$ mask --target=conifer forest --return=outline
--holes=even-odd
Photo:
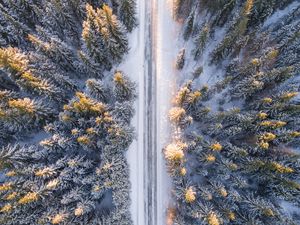
[[[300,0],[0,0],[0,224],[7,225],[268,225],[300,225]]]

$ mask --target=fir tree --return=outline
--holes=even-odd
[[[109,6],[105,5],[100,9],[94,10],[93,7],[87,4],[86,8],[87,12],[87,19],[83,25],[83,31],[82,35],[85,45],[87,51],[90,57],[92,57],[95,62],[105,69],[110,70],[112,63],[119,63],[123,56],[128,50],[128,42],[122,27],[120,23],[117,19],[115,15],[113,15],[112,10]]]
[[[125,117],[119,115],[122,111],[118,105],[115,111],[110,111],[108,106],[83,93],[77,93],[74,99],[64,106],[64,110],[60,115],[60,120],[52,124],[47,125],[46,130],[52,134],[50,138],[41,141],[39,146],[24,147],[16,146],[3,147],[0,152],[1,169],[5,174],[5,183],[0,184],[1,206],[1,221],[7,224],[28,224],[45,223],[56,224],[70,222],[74,224],[89,223],[95,223],[101,219],[108,219],[116,222],[121,221],[125,224],[131,224],[128,211],[129,194],[128,172],[125,159],[122,153],[129,146],[133,137],[131,129],[128,125],[132,113]],[[35,108],[27,102],[26,107],[23,103],[28,100],[8,100],[10,105],[25,115],[34,112]],[[109,201],[109,205],[103,205],[101,201]],[[11,94],[7,93],[5,98],[9,99]],[[122,114],[127,112],[123,110]],[[116,116],[115,120],[112,115]]]
[[[211,225],[228,224],[299,224],[299,212],[292,213],[284,205],[288,204],[299,209],[299,155],[296,149],[299,142],[298,121],[298,91],[299,61],[296,57],[299,39],[296,31],[300,20],[294,16],[299,14],[299,6],[292,9],[279,21],[267,19],[276,11],[284,8],[293,1],[257,1],[245,0],[241,2],[235,1],[209,1],[201,0],[195,11],[195,16],[194,27],[203,27],[203,20],[209,21],[209,34],[200,49],[190,50],[199,53],[194,62],[194,72],[189,68],[184,68],[182,73],[185,77],[178,79],[185,82],[178,90],[174,98],[169,118],[173,128],[171,142],[163,149],[168,169],[173,181],[173,194],[176,204],[174,224],[207,224]],[[212,56],[211,66],[206,64],[205,59],[198,60],[204,51]],[[224,26],[225,38],[218,40],[215,35],[220,31],[218,25]],[[192,80],[186,82],[187,77],[193,76]],[[210,86],[203,83],[207,78]],[[216,46],[215,50],[211,50],[211,46]],[[185,24],[191,19],[187,17]],[[189,42],[183,45],[189,46]]]
[[[209,37],[209,26],[207,25],[205,25],[201,30],[196,38],[195,42],[196,46],[196,49],[194,51],[194,58],[197,59],[202,55],[204,49]]]
[[[21,88],[26,90],[26,91],[40,95],[45,95],[56,100],[60,99],[59,98],[60,90],[52,84],[50,81],[33,74],[28,67],[28,61],[27,57],[16,49],[12,48],[5,49],[0,49],[0,66],[7,71],[10,78],[14,80]]]
[[[128,2],[133,8],[127,8],[126,4],[114,12],[108,6],[112,1],[58,0],[45,1],[25,0],[3,0],[0,4],[0,82],[0,171],[2,175],[0,187],[0,224],[60,224],[64,223],[77,224],[132,224],[129,208],[130,201],[129,194],[130,187],[128,165],[124,154],[133,140],[134,134],[130,122],[134,112],[132,105],[135,97],[135,85],[124,75],[124,83],[116,85],[109,77],[104,80],[88,79],[86,88],[81,83],[91,77],[102,78],[104,71],[121,62],[123,55],[128,52],[127,33],[117,18],[122,14],[127,26],[135,27],[135,1]],[[124,17],[128,13],[134,17]]]
[[[121,102],[126,101],[130,101],[134,99],[136,95],[135,90],[135,83],[129,80],[129,78],[120,71],[116,71],[114,75],[114,92],[117,100]]]
[[[180,51],[177,56],[176,64],[176,68],[179,70],[183,69],[183,68],[185,64],[185,49],[184,49],[180,50]]]
[[[103,22],[103,28],[102,33],[105,43],[108,47],[109,53],[111,54],[112,58],[115,62],[120,62],[120,59],[121,61],[123,55],[128,52],[128,41],[122,26],[115,15],[112,13],[112,9],[110,8],[106,5],[104,5],[100,11],[100,18],[102,18]]]
[[[4,6],[0,4],[0,17],[1,37],[1,46],[7,46],[5,47],[12,46],[18,46],[26,43],[25,39],[26,35],[30,32],[30,29],[25,25],[16,19],[14,16],[10,15],[10,13]]]
[[[196,12],[192,11],[191,12],[185,23],[184,32],[183,36],[186,41],[189,37],[190,37],[193,32],[194,21],[195,13]]]
[[[136,11],[136,2],[133,0],[125,0],[121,1],[119,8],[120,19],[128,31],[130,32],[137,26]]]

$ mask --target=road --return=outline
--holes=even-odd
[[[157,159],[156,155],[157,149],[157,128],[156,117],[157,119],[156,110],[157,106],[156,99],[157,84],[156,73],[155,50],[154,52],[155,47],[156,23],[155,24],[156,12],[156,0],[146,1],[147,7],[149,13],[147,16],[149,22],[147,28],[148,43],[145,47],[146,62],[145,73],[144,80],[145,78],[145,99],[144,112],[145,118],[144,127],[145,131],[144,136],[144,184],[145,195],[144,204],[145,209],[144,222],[145,225],[157,225],[157,195],[156,197],[157,189]]]
[[[178,47],[174,44],[178,33],[174,21],[172,20],[171,5],[172,0],[153,0],[149,1],[137,0],[139,24],[139,27],[131,34],[130,41],[131,50],[125,61],[120,67],[125,72],[134,80],[138,83],[138,99],[135,105],[136,111],[136,115],[133,119],[133,124],[137,132],[137,138],[130,147],[127,157],[130,167],[130,175],[132,187],[132,191],[131,195],[132,203],[131,209],[133,221],[135,225],[166,225],[165,212],[170,203],[170,180],[167,174],[163,157],[162,150],[169,140],[169,128],[167,114],[170,107],[171,98],[175,85],[176,77],[176,73],[173,67],[173,61],[176,56]]]
[[[171,99],[175,92],[177,72],[174,66],[174,60],[179,50],[177,43],[177,39],[180,28],[175,22],[172,17],[173,0],[152,0],[149,4],[151,15],[149,18],[149,45],[146,46],[147,64],[145,76],[146,97],[145,102],[145,130],[144,161],[145,169],[144,174],[145,196],[145,218],[144,225],[166,225],[166,211],[171,203],[171,181],[167,174],[164,158],[162,152],[163,147],[170,141],[170,129],[167,115],[171,105]]]

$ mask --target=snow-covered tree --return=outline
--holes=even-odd
[[[0,185],[1,205],[0,222],[7,224],[25,224],[48,223],[52,224],[67,223],[77,224],[88,223],[93,224],[100,220],[109,220],[126,224],[132,224],[129,214],[129,195],[128,170],[123,152],[127,149],[133,138],[132,130],[128,124],[133,114],[130,105],[123,109],[119,104],[109,106],[96,100],[84,93],[78,92],[75,98],[64,106],[64,110],[60,115],[59,121],[47,125],[45,129],[52,136],[41,141],[39,146],[20,146],[16,145],[3,147],[0,151],[1,172],[5,175],[5,182]],[[44,108],[44,115],[39,107],[29,100],[10,100],[11,93],[3,93],[3,99],[7,100],[12,113],[16,113],[19,117],[24,116],[27,124],[36,123],[51,111]],[[1,117],[5,118],[7,111],[1,113]]]
[[[105,69],[109,70],[114,63],[119,63],[123,56],[128,50],[128,42],[126,37],[122,26],[115,15],[113,14],[112,10],[109,6],[105,5],[100,9],[94,9],[91,5],[87,4],[86,7],[87,14],[87,18],[83,24],[83,28],[82,37],[84,41],[84,46],[86,51],[91,58],[101,67]]]
[[[114,93],[116,97],[117,100],[121,102],[126,101],[130,101],[134,99],[136,95],[135,88],[136,87],[135,83],[130,80],[122,71],[116,71],[114,75],[113,82],[114,80]]]
[[[107,77],[102,80],[105,70],[109,70],[120,62],[129,49],[127,38],[128,31],[137,25],[135,14],[135,1],[128,1],[114,11],[108,6],[113,2],[109,0],[98,1],[94,0],[2,0],[0,4],[0,164],[1,179],[0,184],[0,224],[14,225],[51,224],[118,224],[131,225],[130,205],[129,193],[130,189],[128,165],[124,154],[133,140],[134,134],[130,122],[134,112],[132,103],[135,97],[135,85],[125,75],[123,84],[113,82],[113,74],[107,73]],[[128,30],[124,29],[117,17],[121,18]]]
[[[185,57],[186,59],[185,53],[185,49],[184,49],[180,50],[180,51],[177,56],[176,63],[176,68],[179,70],[183,69],[183,68],[185,64]]]
[[[265,224],[292,225],[299,223],[299,154],[297,150],[299,143],[299,71],[299,23],[300,7],[293,1],[254,1],[250,0],[236,1],[212,1],[194,1],[193,37],[196,36],[196,48],[186,47],[186,55],[195,54],[195,59],[186,58],[186,62],[194,68],[183,68],[178,77],[180,86],[172,101],[173,105],[169,115],[173,137],[170,143],[163,150],[169,172],[173,180],[173,195],[176,202],[174,213],[174,224],[207,224],[211,225],[230,224]],[[182,34],[185,41],[184,46],[191,46],[192,40],[183,28]],[[191,22],[191,17],[187,17],[184,22],[187,26]],[[203,36],[204,27],[209,27],[209,31]],[[276,19],[274,13],[281,14],[280,19]],[[181,149],[176,143],[185,143]],[[186,18],[181,13],[179,18]]]
[[[137,26],[136,9],[136,2],[133,0],[124,0],[120,1],[119,11],[120,19],[128,31],[130,32]]]

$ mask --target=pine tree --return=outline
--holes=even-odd
[[[1,212],[0,221],[10,224],[18,223],[23,224],[47,223],[54,224],[69,222],[76,224],[86,223],[92,223],[108,217],[117,223],[132,224],[128,211],[129,197],[128,170],[126,166],[126,159],[122,154],[129,146],[133,138],[132,131],[128,124],[132,113],[124,117],[119,116],[121,112],[126,113],[126,111],[120,109],[120,105],[116,104],[116,109],[111,111],[115,106],[108,107],[102,103],[97,101],[84,93],[77,93],[74,99],[64,106],[64,110],[60,115],[60,120],[52,124],[47,125],[46,130],[52,134],[50,138],[41,141],[39,146],[21,147],[16,145],[3,147],[0,152],[1,171],[5,171],[5,183],[0,184],[1,206]],[[10,104],[23,113],[31,113],[35,108],[27,102],[26,106],[22,103],[28,100],[13,100]],[[4,98],[9,99],[12,94],[5,93]],[[108,200],[109,205],[101,203]],[[113,119],[113,115],[118,117]]]
[[[205,25],[201,30],[196,38],[195,42],[196,46],[196,49],[194,51],[194,58],[196,59],[200,58],[200,57],[202,54],[209,37],[209,35],[210,29],[208,25]]]
[[[203,51],[213,56],[210,66],[203,60],[195,59],[193,79],[187,82],[185,77],[179,77],[184,82],[175,95],[169,117],[171,124],[173,138],[163,150],[170,175],[173,180],[173,194],[176,204],[174,224],[207,224],[211,225],[228,224],[299,224],[299,212],[292,213],[285,205],[290,205],[299,209],[299,155],[296,149],[299,142],[298,95],[299,85],[297,81],[299,73],[299,61],[296,57],[299,39],[296,31],[299,25],[299,19],[291,19],[292,16],[299,15],[299,7],[292,9],[278,21],[272,19],[264,24],[272,13],[287,6],[291,1],[258,1],[246,0],[241,2],[235,1],[208,1],[202,0],[195,12],[195,17],[194,28],[200,27],[203,21],[210,21],[209,37],[199,52],[200,57]],[[225,26],[225,38],[218,43],[219,25]],[[214,51],[210,50],[213,45],[218,45]],[[182,74],[190,72],[188,67]],[[204,84],[203,80],[209,82],[209,86]],[[190,42],[183,45],[189,46]],[[198,77],[204,75],[203,79]]]
[[[58,65],[67,72],[70,72],[77,73],[79,77],[80,75],[79,73],[85,72],[81,65],[77,55],[67,44],[63,42],[59,39],[54,37],[50,37],[50,41],[49,42],[45,42],[36,36],[32,35],[28,35],[28,38],[31,43],[36,47],[37,51],[39,51],[44,54],[50,59],[57,65]]]
[[[44,15],[41,20],[44,27],[46,28],[52,33],[56,35],[61,39],[66,41],[71,40],[76,43],[77,42],[79,37],[78,28],[76,25],[77,20],[75,15],[74,14],[74,13],[70,7],[73,3],[72,1],[58,0],[51,0],[44,3],[44,8],[41,10],[44,10]]]
[[[92,96],[97,99],[105,103],[108,103],[110,98],[109,97],[111,96],[111,92],[109,88],[105,86],[105,85],[101,80],[89,79],[86,83],[88,89],[91,95]]]
[[[128,41],[122,26],[115,15],[113,15],[112,11],[111,7],[110,9],[107,5],[104,5],[100,11],[100,17],[103,21],[103,25],[102,34],[104,38],[105,43],[108,47],[109,53],[111,54],[112,58],[115,62],[120,62],[120,59],[121,61],[123,55],[128,52]]]
[[[133,0],[122,0],[119,7],[119,11],[120,17],[119,15],[120,20],[124,25],[126,27],[127,31],[131,32],[137,25],[136,10],[136,2]]]
[[[24,18],[24,19],[29,27],[34,28],[35,25],[38,21],[38,16],[36,12],[36,8],[39,2],[35,0],[18,0],[14,1],[10,0],[3,0],[4,4],[8,10],[19,18]]]
[[[7,46],[5,47],[12,46],[18,46],[26,43],[25,38],[30,31],[30,29],[25,25],[16,19],[14,16],[10,15],[10,13],[4,6],[0,4],[0,17],[1,37],[1,46]]]
[[[136,97],[135,88],[136,84],[129,80],[129,78],[120,71],[116,71],[114,75],[114,91],[117,101],[121,102],[126,101],[131,101]]]
[[[183,68],[185,64],[185,49],[184,49],[180,50],[180,51],[177,56],[176,64],[176,68],[179,70],[183,69]]]
[[[59,0],[42,1],[28,0],[3,0],[0,4],[0,65],[0,170],[2,176],[0,187],[0,223],[9,225],[22,224],[120,224],[132,225],[130,211],[130,189],[128,165],[125,153],[134,138],[134,134],[130,122],[134,113],[133,106],[135,95],[135,85],[125,74],[122,84],[108,78],[104,80],[88,79],[85,88],[82,82],[91,77],[103,78],[103,70],[109,70],[120,62],[128,50],[127,34],[117,17],[129,13],[132,17],[123,17],[124,23],[130,29],[136,26],[135,10],[135,1],[130,1],[131,8],[125,8],[129,5],[117,7],[114,15],[110,7],[111,1]]]
[[[8,97],[8,98],[1,102],[1,124],[8,132],[13,133],[19,133],[25,131],[30,130],[36,127],[40,127],[46,124],[47,121],[50,120],[54,113],[50,108],[46,106],[40,101],[31,100],[28,98],[20,99],[12,98]],[[9,94],[9,92],[3,91],[0,95],[5,95]]]
[[[231,1],[220,1],[218,2],[210,1],[207,3],[212,3],[212,6],[213,8],[217,6],[218,10],[220,10],[220,11],[216,16],[216,17],[212,23],[213,27],[214,26],[216,25],[221,27],[225,25],[227,21],[230,17],[232,12],[233,11],[235,6],[237,5],[238,1],[234,0],[229,0]]]
[[[11,48],[5,49],[0,49],[0,67],[6,70],[11,78],[23,89],[31,93],[34,93],[40,95],[45,95],[55,100],[59,99],[60,90],[56,87],[49,81],[38,76],[33,74],[28,67],[28,60],[24,54],[20,53],[17,49]]]
[[[223,59],[229,55],[235,50],[235,51],[239,52],[241,48],[245,41],[247,41],[248,37],[243,35],[246,33],[246,32],[249,25],[249,18],[253,12],[254,2],[253,0],[247,0],[240,11],[239,15],[234,22],[232,27],[230,28],[230,32],[217,47],[214,51],[212,55],[212,62],[217,62],[222,59]]]
[[[192,35],[194,26],[195,15],[195,11],[193,11],[195,10],[191,11],[185,23],[184,33],[183,36],[185,40],[189,40],[187,39]]]
[[[117,19],[115,15],[112,14],[112,9],[105,5],[100,9],[94,10],[93,7],[87,4],[86,8],[87,12],[87,18],[83,25],[83,30],[82,35],[85,45],[86,50],[91,58],[102,67],[107,70],[110,70],[113,63],[117,63],[121,60],[123,55],[128,51],[128,42],[124,32],[120,23]]]
[[[132,107],[132,102],[128,101],[126,102],[121,102],[123,103],[116,102],[114,111],[112,112],[114,119],[121,122],[119,123],[125,123],[123,122],[130,124],[130,121],[134,114],[134,109]]]

